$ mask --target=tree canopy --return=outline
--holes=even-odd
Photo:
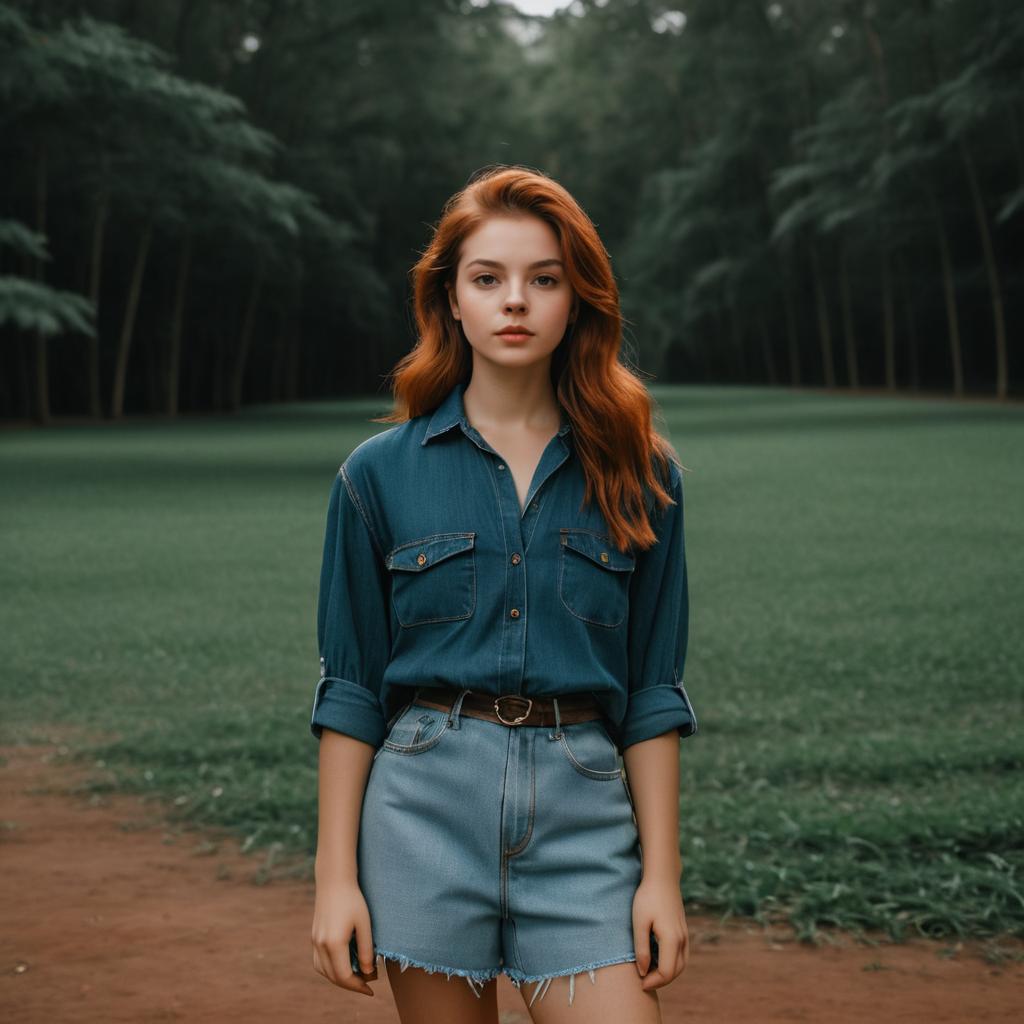
[[[1007,0],[676,0],[578,0],[551,18],[530,17],[500,0],[302,2],[54,2],[0,2],[0,152],[7,175],[0,239],[0,416],[48,419],[52,411],[95,415],[237,408],[243,403],[373,391],[413,342],[408,273],[445,201],[482,164],[519,162],[551,173],[581,199],[612,256],[626,314],[626,359],[662,380],[733,381],[1014,393],[1020,383],[1021,219],[1024,212],[1024,8]]]

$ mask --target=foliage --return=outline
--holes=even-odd
[[[1010,0],[872,0],[675,0],[580,0],[549,18],[528,17],[498,0],[357,0],[344,4],[166,0],[150,4],[0,2],[0,157],[10,169],[10,214],[52,239],[54,284],[78,292],[87,276],[97,288],[99,367],[117,346],[127,360],[129,400],[145,409],[149,381],[181,343],[179,382],[189,408],[223,407],[227,376],[242,374],[246,400],[315,396],[341,387],[371,392],[412,342],[407,273],[445,199],[482,165],[517,162],[547,170],[571,189],[597,224],[619,277],[626,325],[627,359],[662,377],[947,387],[987,386],[1004,396],[1019,378],[1024,150],[1024,8]],[[23,380],[29,345],[0,346],[6,376]],[[53,359],[48,371],[73,405],[79,368]],[[136,278],[142,301],[129,360],[126,299]],[[843,320],[846,363],[830,376],[835,318]],[[31,414],[31,397],[0,394],[0,414]],[[952,345],[958,321],[973,324],[969,333]]]

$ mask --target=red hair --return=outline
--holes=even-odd
[[[668,490],[670,459],[683,468],[670,442],[652,427],[652,398],[642,381],[618,360],[623,332],[619,295],[608,254],[590,218],[565,188],[545,174],[517,165],[494,165],[479,172],[446,202],[429,244],[411,271],[418,341],[390,373],[396,408],[373,422],[398,423],[434,410],[458,382],[470,380],[473,353],[450,309],[445,282],[453,284],[464,239],[489,217],[531,214],[547,222],[558,236],[567,278],[579,301],[577,316],[551,357],[552,386],[572,425],[575,446],[586,480],[584,503],[595,498],[608,524],[612,541],[622,551],[631,545],[644,550],[655,542],[645,495],[652,495],[660,508],[673,502]]]

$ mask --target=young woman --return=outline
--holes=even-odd
[[[342,464],[330,493],[318,608],[319,678],[310,727],[320,742],[316,901],[312,935],[314,968],[340,987],[372,996],[377,957],[383,957],[402,1022],[497,1022],[496,977],[503,972],[522,991],[534,1022],[654,1022],[660,1020],[656,989],[676,978],[688,961],[688,934],[680,891],[679,738],[697,732],[696,718],[681,680],[689,628],[681,467],[670,444],[652,428],[651,398],[641,381],[618,361],[622,333],[618,294],[606,252],[591,221],[562,185],[520,165],[485,168],[449,201],[413,274],[419,342],[394,370],[395,413],[377,420],[393,425],[360,444]],[[544,999],[551,986],[565,998]]]

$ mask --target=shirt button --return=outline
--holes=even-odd
[[[510,612],[510,617],[515,618],[513,619],[520,617],[520,612],[517,608],[513,608]]]
[[[511,557],[511,563],[514,565],[518,565],[521,560],[521,555],[518,553],[514,553]]]
[[[539,509],[539,504],[536,500],[531,503],[531,508],[535,511]]]
[[[497,467],[499,471],[500,470],[505,470],[506,466],[502,463],[499,463]]]

